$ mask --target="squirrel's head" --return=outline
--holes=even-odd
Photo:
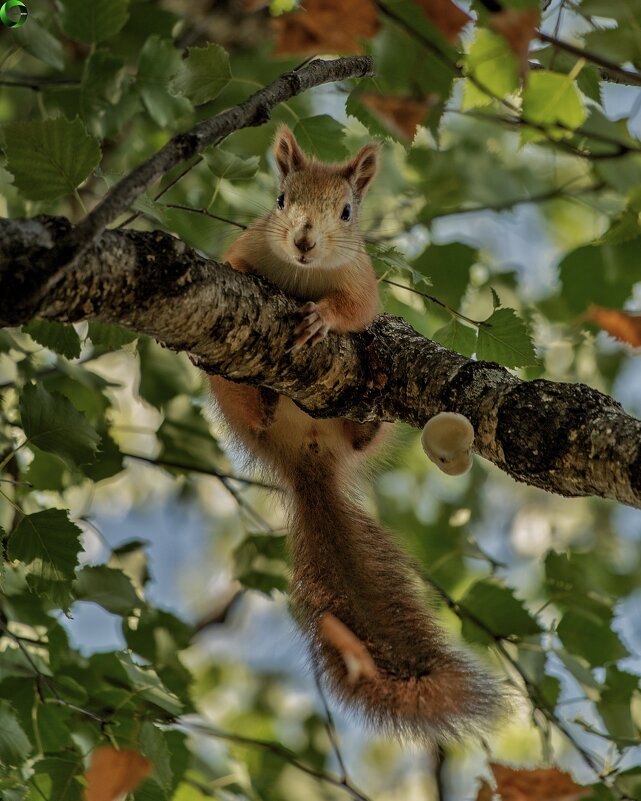
[[[268,243],[277,255],[294,264],[324,268],[338,267],[353,259],[361,246],[362,239],[359,229],[359,212],[361,203],[376,172],[378,161],[378,145],[367,144],[349,161],[343,164],[329,165],[307,158],[299,146],[293,134],[287,126],[282,126],[275,137],[274,154],[280,174],[280,183],[274,211],[270,215],[266,231]]]

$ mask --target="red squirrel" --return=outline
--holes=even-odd
[[[358,423],[345,419],[313,419],[290,399],[267,389],[237,384],[215,375],[209,379],[216,403],[236,438],[272,474],[287,498],[293,572],[290,595],[296,619],[309,640],[313,665],[339,699],[379,729],[431,742],[457,738],[481,728],[501,710],[499,682],[471,658],[450,645],[431,612],[412,562],[384,528],[371,519],[352,497],[357,466],[381,441],[382,424],[375,422]],[[375,317],[379,305],[377,282],[359,227],[359,210],[378,166],[378,146],[367,143],[347,164],[329,165],[306,157],[289,128],[282,126],[275,137],[274,154],[281,178],[275,207],[245,230],[224,255],[234,269],[263,275],[302,303],[302,321],[293,324],[294,350],[314,345],[330,333],[362,332]]]

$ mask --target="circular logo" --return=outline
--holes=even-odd
[[[7,0],[0,9],[0,19],[7,27],[12,28],[20,27],[26,22],[28,15],[28,10],[25,4],[22,0]]]

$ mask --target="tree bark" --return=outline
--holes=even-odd
[[[466,359],[423,337],[401,319],[381,314],[363,334],[333,335],[315,347],[291,353],[297,304],[266,280],[205,259],[177,239],[163,232],[107,231],[68,268],[62,278],[43,295],[40,291],[57,266],[47,260],[59,238],[73,233],[73,226],[62,218],[42,217],[29,220],[0,220],[0,326],[18,326],[35,316],[69,322],[93,319],[118,324],[152,336],[176,351],[187,351],[196,365],[206,372],[273,389],[294,399],[312,417],[342,416],[355,420],[403,421],[419,428],[433,415],[444,410],[460,412],[470,419],[476,431],[475,450],[515,479],[566,496],[597,495],[641,508],[641,422],[627,415],[616,401],[585,385],[557,383],[544,380],[522,381],[497,364]]]

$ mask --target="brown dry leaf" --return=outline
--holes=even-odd
[[[377,671],[372,658],[366,647],[354,634],[350,629],[331,613],[325,613],[320,620],[320,634],[322,638],[339,652],[347,669],[349,682],[355,683],[359,678],[375,678]]]
[[[276,33],[275,55],[362,52],[361,39],[373,37],[380,27],[376,6],[372,0],[352,0],[348,3],[338,0],[305,0],[304,9],[275,18],[272,23]]]
[[[491,766],[497,785],[499,797],[504,801],[578,801],[591,793],[590,789],[576,784],[570,775],[555,768],[545,768],[532,770],[522,769],[514,769],[494,762]]]
[[[416,0],[417,4],[421,7],[426,15],[446,39],[451,42],[455,41],[463,27],[473,18],[460,8],[451,0]]]
[[[126,749],[118,750],[107,746],[96,749],[93,754],[90,765],[85,775],[87,786],[85,792],[85,801],[115,801],[135,789],[143,779],[151,773],[152,767],[150,761],[136,751]]]
[[[641,347],[641,314],[633,314],[626,312],[614,310],[596,305],[592,305],[588,310],[585,316],[594,322],[605,331],[614,337],[635,347]]]
[[[529,65],[528,59],[530,42],[534,38],[541,14],[537,8],[521,10],[513,9],[507,9],[500,12],[491,14],[489,25],[491,29],[505,39],[518,59],[520,78],[525,78]]]
[[[362,93],[359,97],[360,101],[371,109],[379,117],[385,125],[393,129],[397,134],[411,142],[415,137],[417,128],[424,120],[430,105],[429,100],[420,100],[379,95],[368,93]]]

